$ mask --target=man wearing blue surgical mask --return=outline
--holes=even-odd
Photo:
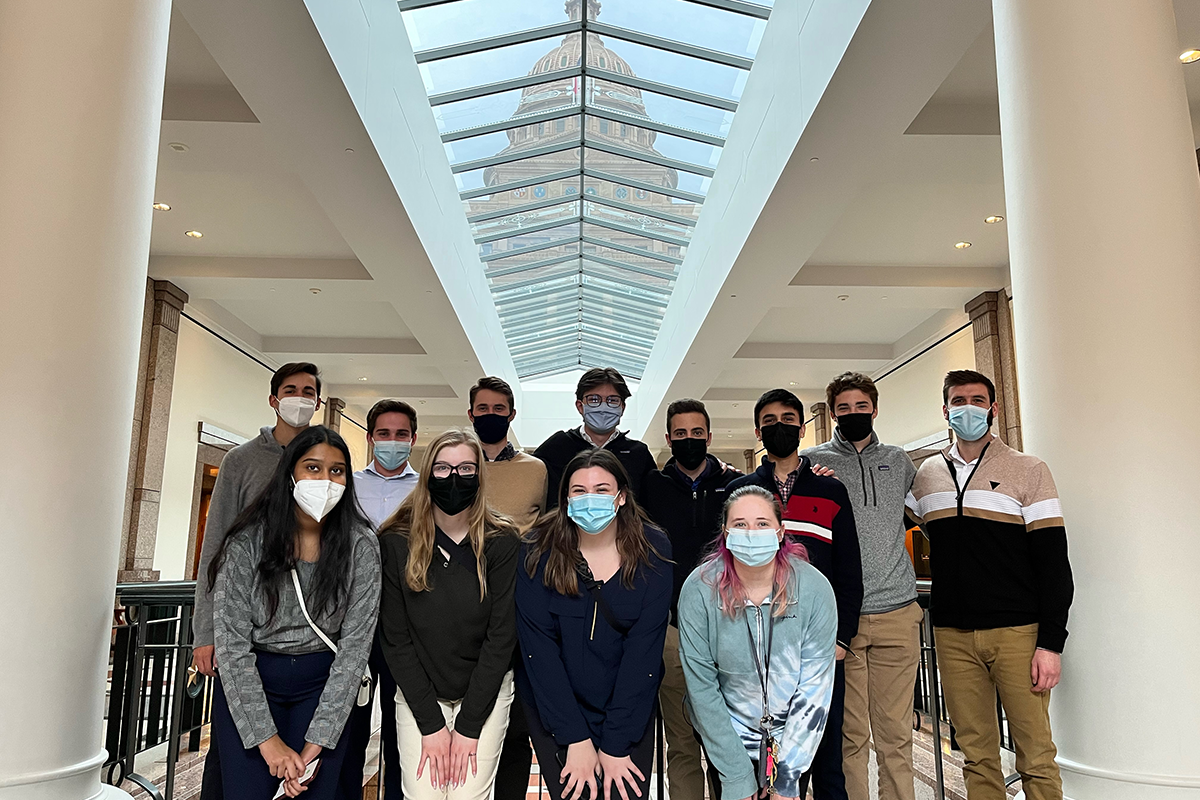
[[[1005,796],[996,723],[996,697],[998,693],[1017,751],[1016,766],[1027,798],[1061,798],[1063,793],[1049,717],[1050,692],[1059,682],[1073,587],[1062,508],[1049,467],[1037,457],[1010,448],[990,431],[997,410],[995,386],[988,377],[972,369],[948,372],[943,386],[944,414],[955,435],[953,444],[921,464],[906,502],[908,512],[929,537],[932,578],[931,612],[944,696],[966,763],[963,770],[969,800]]]
[[[584,423],[578,428],[557,432],[539,446],[534,455],[545,463],[548,472],[546,510],[557,507],[558,489],[566,466],[577,453],[594,448],[604,448],[617,456],[629,475],[632,494],[638,495],[645,477],[658,467],[646,444],[629,437],[618,428],[631,393],[622,375],[614,368],[593,368],[584,373],[578,381],[576,392],[576,407]]]
[[[398,400],[386,399],[376,403],[368,414],[368,440],[373,450],[373,458],[366,468],[355,473],[356,496],[360,507],[375,529],[379,530],[416,486],[418,475],[409,462],[412,449],[416,445],[417,419],[415,410],[407,403]]]
[[[360,508],[375,530],[379,530],[418,484],[418,474],[410,464],[412,450],[417,440],[417,414],[412,406],[400,400],[386,399],[376,403],[367,414],[367,439],[372,448],[372,459],[365,469],[354,473],[355,496]],[[380,797],[386,800],[401,800],[400,764],[395,719],[396,684],[387,667],[377,637],[371,653],[370,667],[373,677],[372,691],[378,691],[382,716],[381,734],[384,766],[383,786]],[[356,798],[361,791],[363,769],[371,732],[370,721],[372,704],[354,708],[349,723],[348,748],[341,774],[341,796]]]

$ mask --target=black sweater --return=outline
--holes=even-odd
[[[436,547],[427,573],[430,591],[412,592],[404,577],[409,554],[407,537],[397,532],[381,536],[383,584],[379,625],[381,645],[391,673],[413,713],[422,735],[431,735],[446,726],[438,700],[463,701],[454,728],[468,738],[477,738],[494,706],[503,678],[511,667],[516,638],[514,596],[519,540],[510,533],[487,538],[484,549],[488,587],[486,598],[480,602],[477,572],[456,558],[446,559]],[[464,539],[463,556],[474,561],[468,541]],[[446,550],[456,546],[446,539]]]
[[[547,470],[547,511],[557,507],[560,484],[567,466],[576,455],[593,447],[577,428],[556,432],[538,447],[534,455],[545,463]],[[629,438],[625,432],[620,432],[604,447],[617,456],[629,475],[632,493],[639,502],[643,482],[647,474],[655,470],[657,465],[647,446],[639,440]]]
[[[696,485],[678,469],[674,458],[662,470],[650,472],[646,477],[638,502],[654,522],[666,532],[671,542],[674,562],[674,584],[672,596],[672,624],[677,624],[677,604],[683,583],[699,563],[719,532],[721,511],[728,495],[726,487],[743,474],[709,454],[707,468]]]
[[[811,463],[807,457],[801,456],[795,483],[784,509],[783,526],[788,535],[805,546],[811,563],[828,579],[835,593],[838,611],[837,643],[846,648],[857,633],[863,595],[862,568],[859,542],[851,505],[845,484],[835,478],[816,476],[811,469]],[[727,489],[731,492],[744,485],[758,485],[779,496],[773,463],[764,458],[764,463],[753,473],[730,483]]]

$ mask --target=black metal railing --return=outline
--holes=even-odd
[[[199,751],[202,726],[209,722],[211,685],[207,679],[190,669],[194,581],[118,584],[111,648],[111,675],[105,733],[105,747],[109,755],[102,772],[105,781],[117,787],[125,780],[139,786],[154,800],[171,800],[174,792],[175,774],[183,737],[187,736],[187,751]],[[135,770],[136,755],[167,743],[166,774],[162,789]]]

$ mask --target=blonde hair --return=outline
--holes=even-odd
[[[474,501],[466,510],[468,525],[467,539],[475,556],[482,603],[487,591],[484,547],[486,539],[500,535],[519,535],[515,521],[490,507],[486,500],[485,458],[480,441],[472,429],[459,428],[447,431],[436,438],[426,449],[417,485],[392,516],[380,527],[380,534],[398,534],[408,538],[408,557],[404,578],[410,590],[418,592],[431,590],[427,576],[435,547],[434,507],[429,493],[429,479],[437,456],[444,448],[465,445],[474,452],[478,466],[479,491]]]

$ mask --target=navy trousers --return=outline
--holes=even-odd
[[[257,651],[257,666],[272,716],[279,735],[287,745],[299,753],[304,747],[306,733],[324,689],[334,657],[332,651],[294,656]],[[245,749],[232,718],[220,679],[214,696],[213,719],[214,736],[220,740],[220,765],[225,796],[242,800],[271,800],[281,782],[272,776],[257,747]],[[322,751],[320,768],[303,796],[307,800],[334,800],[346,751],[347,733],[345,729],[336,748]]]
[[[845,688],[845,673],[844,662],[838,661],[836,665],[833,693],[825,730],[811,769],[811,783],[815,800],[848,800],[842,763],[843,731]],[[847,654],[848,659],[855,657]]]
[[[562,800],[561,767],[560,757],[565,760],[566,751],[542,725],[539,712],[532,704],[526,704],[524,710],[534,750],[536,754],[543,782],[552,800]],[[644,781],[639,781],[636,793],[626,785],[626,794],[633,799],[635,795],[644,800],[650,796],[649,787],[652,774],[655,739],[655,727],[656,715],[652,714],[644,735],[629,754],[634,764],[644,776]],[[599,798],[587,797],[588,790],[584,789],[582,798],[576,793],[574,800],[620,800],[620,794],[614,791],[610,796],[601,789]]]
[[[372,696],[379,695],[382,716],[381,729],[381,747],[383,751],[384,770],[382,800],[402,800],[401,774],[395,716],[395,699],[397,688],[384,658],[377,635],[374,642],[370,659],[370,666],[373,678]],[[371,737],[371,704],[353,709],[348,725],[349,733],[346,757],[342,768],[341,789],[338,795],[339,800],[360,800],[367,748]]]

